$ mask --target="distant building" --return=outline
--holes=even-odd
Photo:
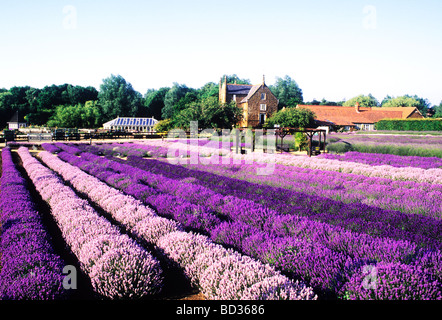
[[[119,117],[103,124],[104,129],[122,131],[150,132],[152,132],[154,126],[158,121],[157,119],[151,118],[126,117],[125,117]]]
[[[360,107],[358,103],[353,107],[317,105],[298,105],[297,108],[303,108],[308,109],[315,113],[315,119],[318,125],[325,126],[331,126],[340,127],[346,130],[360,130],[369,131],[374,130],[375,123],[384,119],[400,119],[423,118],[423,116],[417,108],[413,107]]]
[[[18,111],[16,111],[16,112],[13,117],[12,117],[8,123],[8,129],[10,130],[14,130],[27,127],[27,123],[22,116],[20,116]]]
[[[257,127],[265,123],[266,119],[276,112],[279,101],[267,86],[263,76],[263,82],[258,85],[230,84],[227,83],[226,76],[219,84],[219,101],[222,103],[228,103],[233,100],[243,111],[243,119],[238,125],[241,127]]]

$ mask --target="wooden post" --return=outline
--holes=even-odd
[[[236,144],[235,142],[236,146],[235,146],[236,148],[236,154],[240,153],[238,152],[239,150],[239,129],[236,129],[235,134],[235,138]]]
[[[308,140],[308,156],[311,157],[312,153],[312,138],[311,134],[307,132]]]

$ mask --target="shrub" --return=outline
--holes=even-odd
[[[385,130],[406,131],[442,131],[442,119],[419,119],[389,120],[385,119],[387,120],[382,120],[376,123],[375,126],[376,130]]]

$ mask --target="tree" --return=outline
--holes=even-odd
[[[93,101],[98,99],[98,92],[95,88],[90,86],[86,87],[78,86],[68,85],[65,92],[61,93],[65,96],[65,99],[69,101],[71,105],[80,104],[78,103],[83,104],[87,101]]]
[[[366,96],[364,95],[360,95],[344,102],[342,106],[352,106],[352,107],[356,105],[356,103],[359,103],[360,107],[376,107],[380,106],[378,101],[375,97],[370,94]]]
[[[244,79],[240,78],[235,74],[232,75],[223,75],[222,80],[223,78],[223,82],[226,77],[228,83],[244,84],[251,85],[251,83],[249,79]]]
[[[99,104],[101,105],[103,113],[103,117],[102,121],[105,122],[120,116],[133,117],[137,116],[142,102],[142,95],[133,89],[132,85],[125,80],[121,75],[113,75],[103,80],[98,95]]]
[[[101,114],[99,105],[98,105],[97,101],[88,101],[84,104],[70,105],[63,105],[57,106],[55,112],[47,123],[48,126],[53,127],[76,128],[96,128],[101,126],[100,119],[101,119],[100,114]]]
[[[277,77],[275,84],[269,87],[273,93],[279,101],[279,108],[288,107],[296,107],[297,104],[303,104],[303,94],[297,83],[287,75],[283,78]]]
[[[313,112],[307,109],[301,108],[285,108],[278,111],[271,117],[266,121],[266,126],[271,127],[275,127],[273,126],[278,125],[281,127],[306,128],[310,128],[315,126],[314,116]]]
[[[433,106],[434,112],[433,118],[442,118],[442,100],[438,106]]]
[[[217,97],[212,96],[196,101],[190,103],[173,118],[173,126],[185,129],[189,129],[191,121],[198,121],[199,127],[204,129],[209,128],[222,128],[231,129],[233,125],[234,125],[240,121],[242,116],[242,110],[238,107],[234,101],[226,104],[221,104]]]
[[[382,102],[382,107],[415,107],[425,116],[427,113],[428,109],[430,106],[430,104],[428,100],[417,96],[417,95],[412,96],[408,95],[402,95],[404,96],[395,97],[387,96]]]
[[[164,107],[164,100],[166,94],[170,88],[164,87],[157,90],[155,89],[148,89],[144,97],[144,106],[143,111],[146,117],[153,117],[159,120],[163,119],[162,116],[162,110]]]
[[[185,85],[181,85],[177,83],[174,83],[172,87],[169,89],[165,95],[164,100],[164,107],[162,110],[162,118],[164,119],[171,118],[173,117],[175,113],[179,112],[181,110],[177,110],[176,106],[181,99],[185,97],[188,92],[192,90]],[[190,98],[190,96],[187,97]]]
[[[219,95],[219,86],[213,82],[209,82],[199,89],[198,90],[198,98],[201,99],[207,98],[210,97],[218,97]]]

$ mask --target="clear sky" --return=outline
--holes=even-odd
[[[175,81],[197,89],[208,82],[218,82],[222,74],[234,74],[260,84],[265,73],[267,84],[273,84],[276,77],[290,76],[302,88],[305,101],[324,98],[333,101],[349,99],[360,94],[372,94],[380,101],[387,95],[395,96],[410,94],[426,98],[434,105],[442,101],[442,0],[371,0],[327,1],[317,0],[303,1],[291,0],[253,1],[235,0],[164,0],[160,1],[116,0],[101,1],[65,0],[0,0],[0,88],[29,85],[40,89],[47,85],[68,83],[76,85],[99,87],[103,79],[113,74],[120,74],[143,96],[149,88],[171,87]]]

